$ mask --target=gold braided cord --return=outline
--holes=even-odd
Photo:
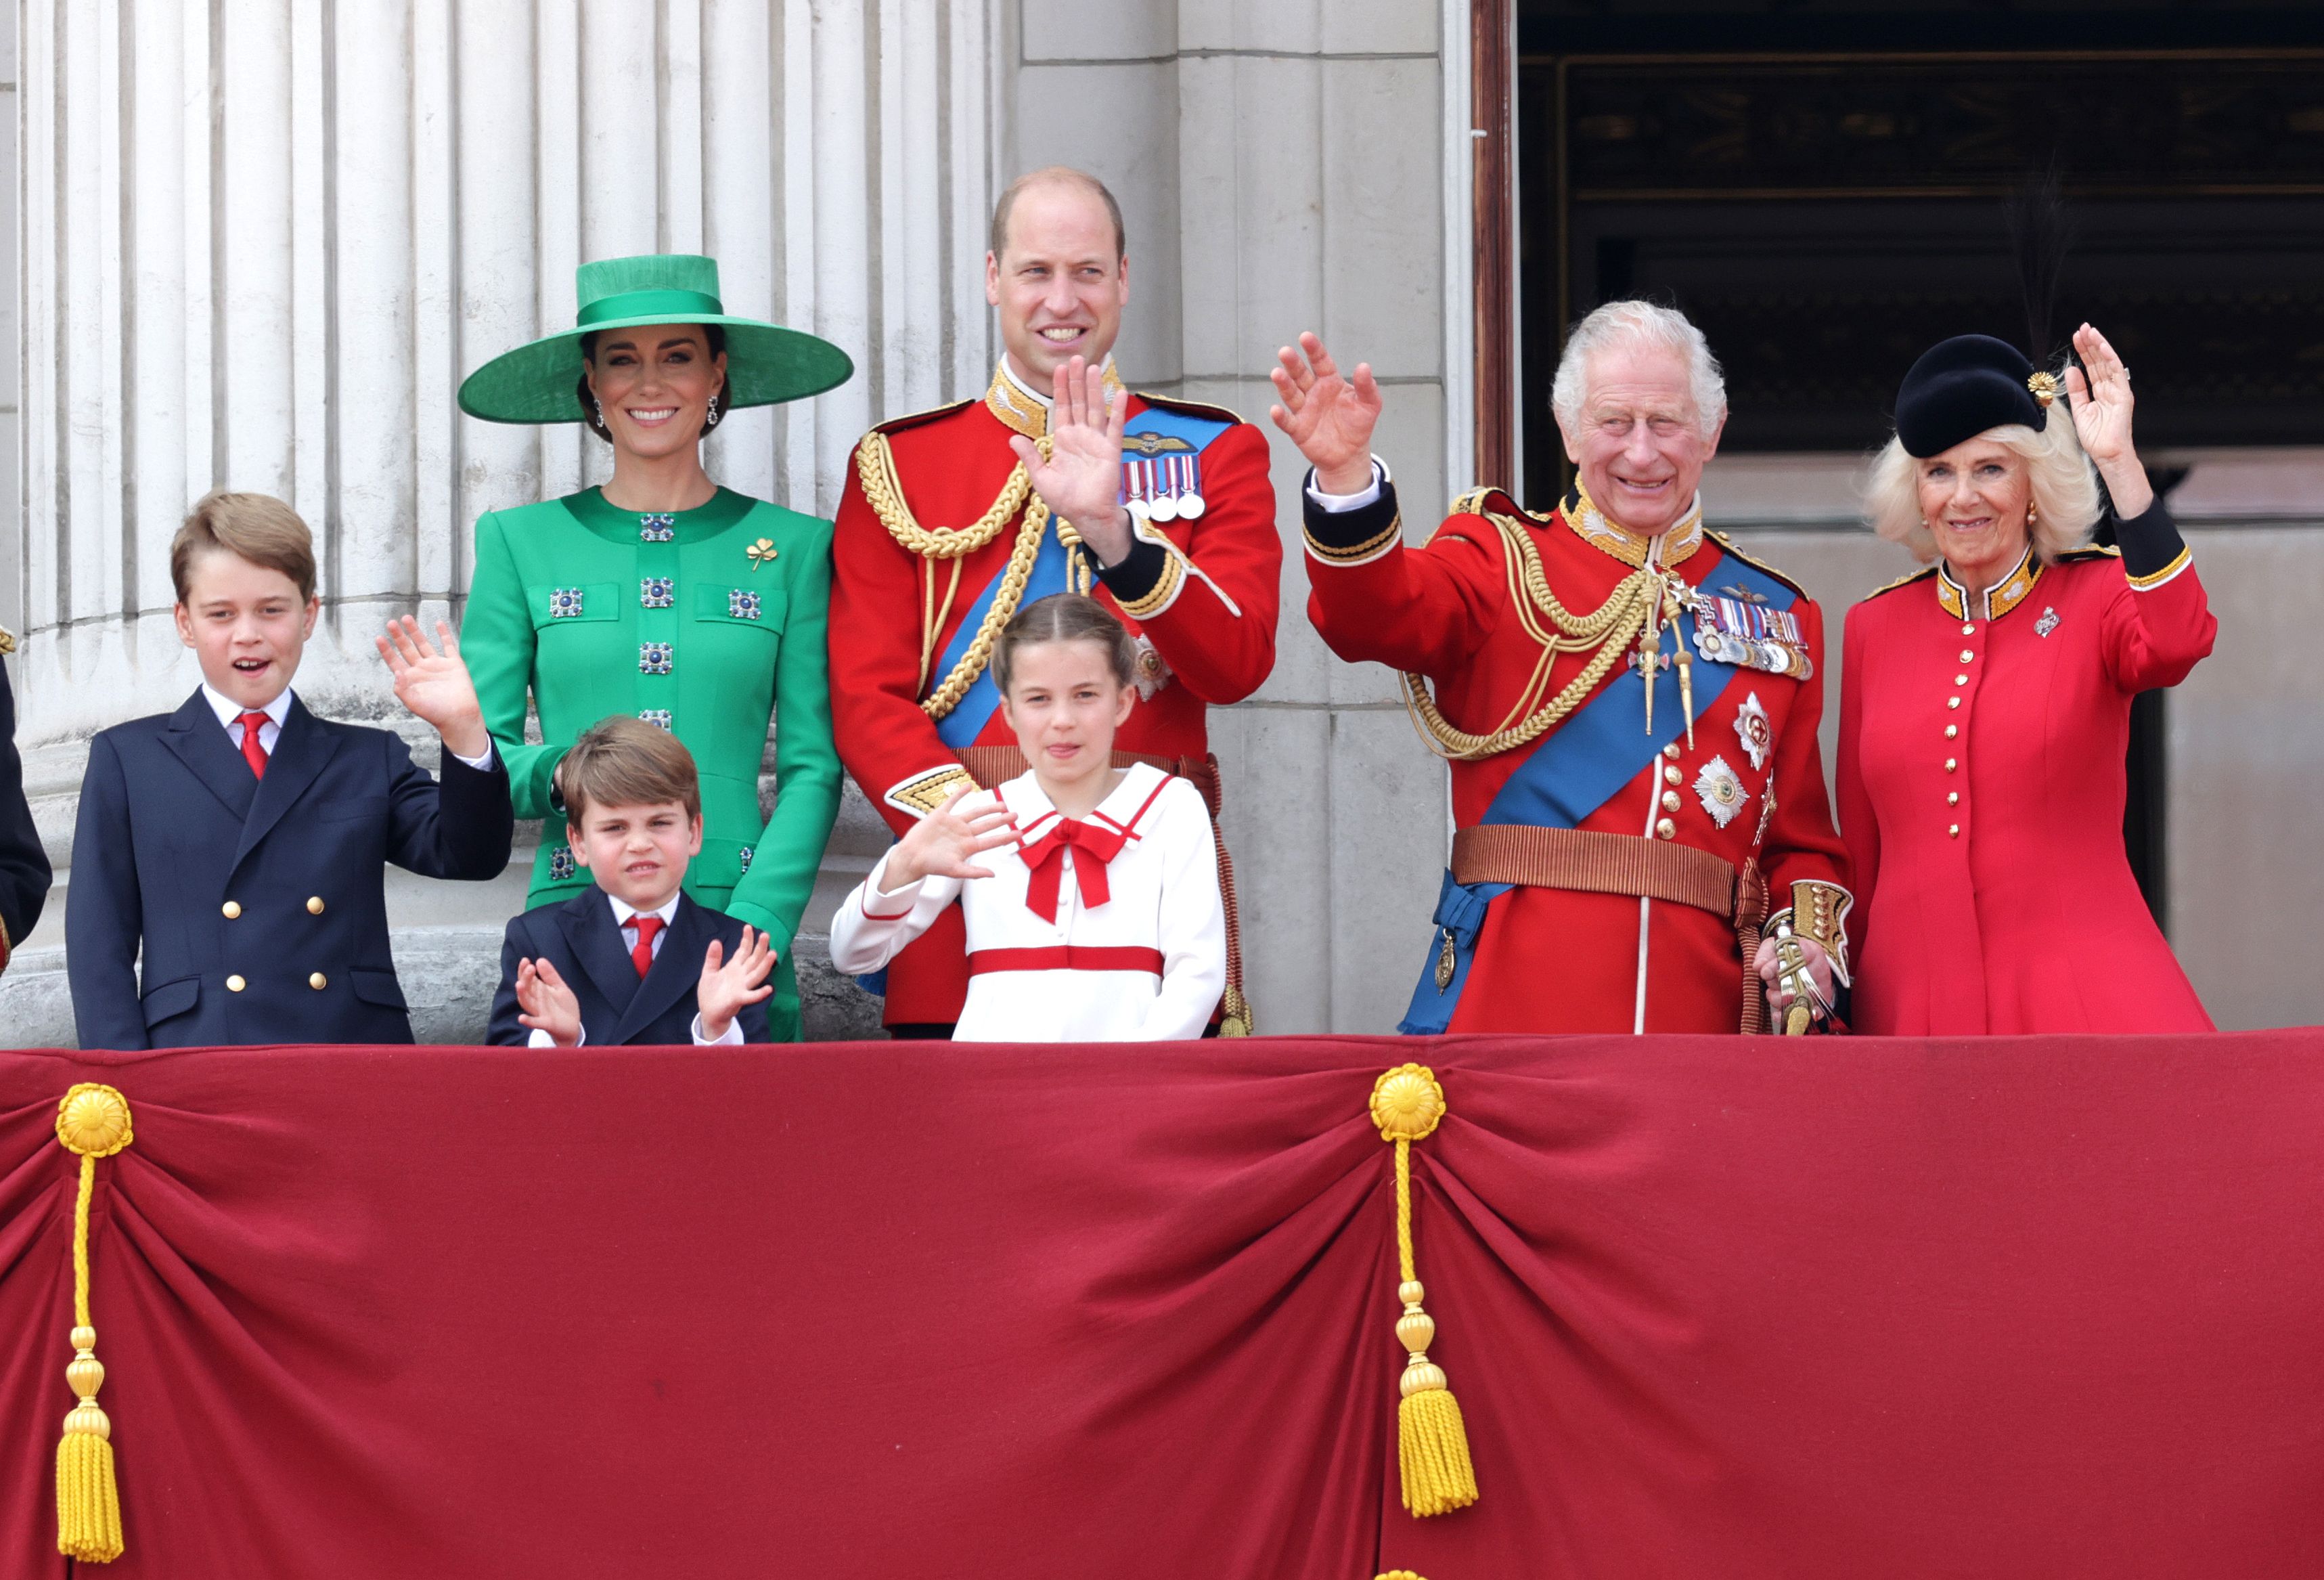
[[[1021,463],[1014,467],[995,503],[973,524],[961,530],[924,528],[916,521],[905,499],[887,436],[875,430],[865,436],[856,452],[857,471],[867,498],[877,517],[899,544],[921,558],[935,559],[955,559],[970,554],[993,541],[1025,504],[1032,490],[1028,471]],[[1045,459],[1050,452],[1047,439],[1038,441]]]
[[[1578,617],[1566,609],[1550,589],[1536,546],[1514,519],[1497,513],[1487,513],[1503,537],[1509,592],[1522,628],[1544,651],[1517,704],[1494,731],[1480,735],[1457,729],[1440,712],[1423,676],[1409,671],[1400,678],[1407,709],[1424,740],[1434,753],[1451,761],[1477,761],[1527,744],[1560,724],[1591,694],[1628,650],[1632,638],[1649,632],[1659,615],[1666,587],[1661,572],[1642,568],[1625,577],[1596,610]],[[1540,701],[1556,655],[1593,651],[1595,655],[1582,671],[1545,704]],[[1554,630],[1544,627],[1540,616],[1546,615]]]

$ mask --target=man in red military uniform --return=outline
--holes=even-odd
[[[1088,587],[1139,639],[1141,701],[1116,738],[1117,757],[1145,760],[1194,780],[1217,809],[1217,779],[1207,748],[1206,707],[1248,697],[1272,670],[1281,554],[1264,435],[1229,411],[1124,392],[1110,357],[1130,291],[1120,208],[1095,178],[1059,167],[1020,178],[998,204],[987,262],[987,299],[997,307],[1006,351],[983,398],[886,423],[863,439],[836,518],[831,647],[835,735],[845,767],[899,833],[972,780],[989,788],[1023,769],[987,667],[992,639],[1016,609],[1047,595]],[[948,1035],[966,994],[964,934],[956,906],[888,967],[885,1021],[899,1035]],[[1229,1030],[1247,1028],[1230,902]]]
[[[1455,838],[1427,956],[1403,1030],[1730,1031],[1763,1026],[1761,941],[1797,938],[1780,950],[1822,1004],[1845,975],[1846,862],[1829,808],[1816,735],[1823,698],[1820,612],[1797,587],[1703,530],[1698,485],[1725,419],[1723,383],[1700,333],[1676,311],[1635,301],[1601,307],[1575,328],[1557,375],[1554,405],[1578,483],[1552,515],[1534,516],[1497,488],[1464,494],[1423,549],[1405,546],[1392,481],[1369,451],[1381,397],[1367,365],[1345,380],[1314,336],[1282,352],[1275,419],[1314,465],[1305,499],[1311,620],[1337,655],[1403,670],[1415,721],[1452,767]]]

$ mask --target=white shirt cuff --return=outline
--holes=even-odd
[[[693,1043],[697,1046],[724,1046],[742,1044],[744,1039],[738,1015],[730,1021],[724,1033],[714,1039],[705,1036],[701,1015],[698,1012],[691,1023],[690,1031]]]
[[[492,769],[494,760],[493,749],[488,740],[486,750],[480,757],[471,758],[451,752],[448,746],[445,747],[446,753],[472,769],[481,772],[487,772]]]
[[[558,1046],[545,1030],[536,1028],[530,1030],[526,1045],[531,1048],[555,1047]],[[586,1039],[586,1026],[579,1030],[574,1047],[585,1046]]]
[[[1317,484],[1315,471],[1310,468],[1306,488],[1307,496],[1327,513],[1339,513],[1360,509],[1379,502],[1387,472],[1385,465],[1375,457],[1371,460],[1372,474],[1370,482],[1365,488],[1350,494],[1333,494],[1323,492]]]

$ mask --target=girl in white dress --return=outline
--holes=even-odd
[[[1031,768],[991,791],[960,791],[908,831],[844,902],[831,928],[831,957],[844,973],[876,972],[959,898],[964,909],[972,980],[954,1039],[971,1041],[1102,1041],[1199,1038],[1225,987],[1225,926],[1208,808],[1194,785],[1146,763],[1113,766],[1112,739],[1137,703],[1135,644],[1120,622],[1093,598],[1065,593],[1021,608],[998,636],[991,661],[1004,712]]]

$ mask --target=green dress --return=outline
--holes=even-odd
[[[580,732],[613,714],[631,714],[672,730],[693,753],[700,773],[705,820],[703,850],[690,864],[685,887],[691,896],[770,935],[781,952],[768,1007],[774,1038],[797,1040],[800,1009],[790,954],[837,809],[840,772],[831,731],[826,642],[832,523],[724,490],[697,510],[644,515],[614,508],[594,488],[574,495],[479,517],[474,578],[459,639],[492,735],[508,767],[517,816],[548,818],[527,901],[533,907],[569,899],[593,882],[576,864],[550,799],[553,770]],[[777,715],[777,803],[771,818],[761,818],[758,786],[770,715]],[[524,744],[528,691],[538,711],[544,744]]]

